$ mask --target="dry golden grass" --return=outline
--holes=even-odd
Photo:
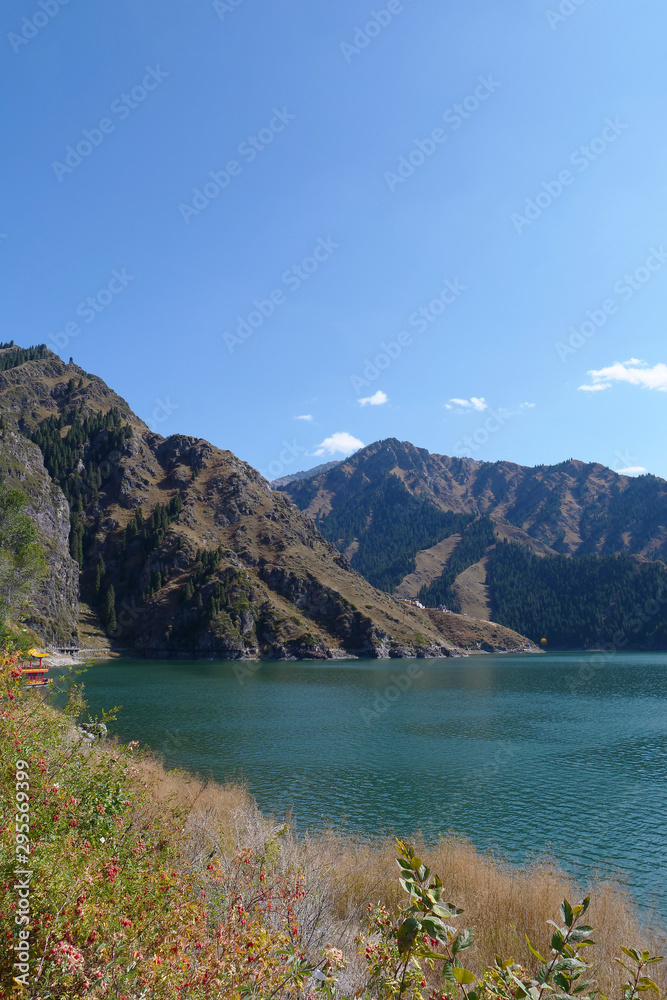
[[[587,959],[594,962],[594,973],[603,992],[616,992],[614,986],[620,984],[620,971],[614,960],[620,954],[620,945],[651,948],[653,954],[663,954],[666,944],[664,931],[641,918],[626,890],[617,882],[601,879],[582,889],[553,861],[542,860],[520,867],[510,864],[498,856],[480,852],[468,839],[452,836],[430,844],[418,839],[413,840],[413,846],[435,874],[441,878],[449,900],[465,910],[459,919],[461,926],[475,927],[475,946],[465,961],[475,971],[493,963],[496,952],[504,958],[512,957],[527,969],[536,966],[525,941],[526,934],[542,954],[548,953],[551,930],[548,919],[558,920],[559,905],[565,896],[573,903],[591,891],[591,905],[586,919],[595,929],[596,947],[587,953]],[[359,842],[331,834],[310,841],[310,854],[325,862],[336,875],[335,916],[339,918],[362,913],[366,903],[380,900],[390,906],[396,905],[404,895],[397,881],[396,850],[390,841]],[[657,981],[667,988],[667,971],[658,966],[654,968]]]
[[[360,983],[361,970],[353,938],[364,926],[367,904],[380,901],[393,908],[404,895],[398,883],[395,845],[389,840],[357,840],[331,832],[299,838],[285,824],[279,825],[261,814],[246,788],[206,783],[183,772],[167,772],[158,761],[145,757],[136,763],[136,778],[149,792],[151,809],[177,804],[182,813],[191,862],[197,863],[213,853],[224,859],[238,848],[249,848],[273,859],[275,866],[283,871],[299,867],[306,876],[306,894],[299,917],[306,942],[314,950],[329,942],[343,948],[349,968],[346,989]],[[609,996],[618,995],[622,975],[614,959],[621,954],[620,945],[651,949],[652,954],[664,954],[665,932],[651,923],[648,913],[643,919],[620,883],[600,878],[582,889],[554,862],[545,859],[518,867],[493,854],[480,852],[468,839],[451,836],[434,843],[412,840],[415,848],[434,873],[441,877],[449,900],[464,909],[459,925],[475,927],[475,947],[467,954],[466,964],[476,972],[494,961],[494,953],[513,958],[529,970],[537,965],[525,942],[526,933],[541,953],[549,952],[549,919],[558,919],[559,906],[564,897],[575,903],[590,891],[591,905],[586,920],[594,927],[596,947],[586,951],[599,987]],[[654,966],[654,978],[664,990],[667,986],[667,970]]]

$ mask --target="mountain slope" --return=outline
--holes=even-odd
[[[580,644],[583,634],[588,644],[605,639],[605,622],[618,616],[610,613],[609,600],[616,607],[618,598],[606,591],[598,575],[595,591],[581,596],[574,606],[588,605],[589,624],[574,623],[568,635],[567,623],[546,613],[550,590],[546,581],[542,616],[522,617],[503,589],[509,586],[509,575],[491,574],[498,541],[510,541],[547,561],[530,563],[532,574],[542,574],[545,581],[559,579],[576,595],[577,577],[546,569],[560,555],[575,559],[588,555],[603,560],[611,555],[633,557],[623,564],[623,583],[618,583],[625,602],[645,600],[644,583],[639,579],[641,563],[657,561],[656,579],[661,576],[667,556],[667,483],[651,475],[630,479],[600,465],[571,460],[552,467],[527,468],[506,462],[486,463],[431,454],[408,443],[391,439],[368,446],[338,465],[304,482],[294,481],[281,488],[317,524],[323,534],[350,557],[351,564],[377,585],[402,597],[418,597],[430,608],[441,604],[477,616],[488,615],[538,640],[549,622],[559,644]],[[661,630],[642,632],[641,641],[656,643]]]
[[[347,558],[319,534],[312,521],[243,461],[201,439],[176,435],[166,439],[152,432],[102,380],[44,350],[37,354],[0,352],[0,406],[11,434],[37,457],[39,448],[55,489],[68,500],[71,520],[70,551],[80,571],[82,596],[100,617],[115,648],[153,656],[324,658],[351,655],[383,656],[446,655],[456,651],[442,628],[423,611],[397,602],[350,568]],[[529,645],[519,636],[511,636],[505,643]]]

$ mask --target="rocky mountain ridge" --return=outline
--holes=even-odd
[[[627,477],[598,464],[571,459],[554,466],[524,467],[508,462],[485,463],[469,459],[435,455],[406,442],[390,439],[367,446],[332,468],[279,486],[371,583],[402,598],[418,598],[429,607],[443,604],[478,618],[493,619],[538,639],[549,624],[561,642],[581,643],[581,635],[608,642],[605,622],[631,620],[633,606],[651,598],[647,590],[660,588],[667,558],[667,482],[653,476]],[[540,597],[530,614],[525,614],[510,589],[522,586],[522,573],[530,573]],[[587,603],[587,620],[576,622],[569,639],[565,607],[574,608]],[[643,640],[650,649],[667,634],[667,621],[660,620]],[[583,566],[596,582],[594,591],[584,585]],[[537,563],[526,564],[522,551],[540,558]],[[603,582],[613,576],[617,583],[613,592]],[[521,598],[530,604],[531,593]],[[502,551],[502,569],[497,560]]]
[[[508,462],[491,463],[432,454],[407,442],[389,439],[368,446],[325,472],[281,487],[311,517],[325,516],[363,485],[388,473],[398,477],[410,493],[445,511],[491,516],[494,522],[504,527],[509,535],[542,552],[570,554],[630,552],[647,558],[667,558],[667,482],[651,475],[629,478],[599,464],[572,459],[553,466],[526,467]]]

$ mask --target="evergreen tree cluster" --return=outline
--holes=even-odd
[[[202,587],[210,578],[218,567],[222,558],[224,549],[221,546],[214,550],[197,550],[195,561],[195,567],[191,579],[195,591]]]
[[[660,562],[639,562],[628,554],[602,556],[588,555],[569,558],[562,555],[540,557],[524,546],[511,542],[498,543],[487,579],[491,589],[494,620],[523,634],[537,642],[544,636],[552,647],[585,648],[607,641],[619,647],[638,645],[663,648],[667,642],[667,567]]]
[[[215,550],[198,551],[193,572],[181,592],[181,601],[186,605],[186,612],[179,631],[179,638],[185,638],[203,627],[207,627],[214,618],[223,624],[227,635],[238,634],[243,613],[254,609],[256,602],[256,594],[251,582],[247,575],[231,567],[225,568],[212,586],[205,587],[219,566],[223,551],[222,547]]]
[[[17,347],[13,350],[9,350],[6,354],[0,356],[0,371],[5,371],[19,366],[28,361],[44,359],[49,352],[45,344],[26,349],[22,349]],[[0,349],[9,348],[14,348],[14,342],[0,344]]]
[[[176,495],[166,504],[157,504],[150,518],[144,521],[142,512],[140,508],[136,510],[133,517],[126,527],[124,546],[124,551],[138,538],[141,542],[141,546],[144,553],[149,554],[161,545],[173,520],[179,515],[183,508],[183,502],[180,495]]]
[[[317,476],[309,479],[290,483],[286,486],[279,487],[277,492],[285,493],[296,505],[300,510],[304,511],[316,497],[319,489],[318,480]]]
[[[460,606],[453,585],[457,576],[482,558],[489,547],[494,544],[495,539],[493,523],[489,517],[484,515],[469,525],[451,556],[441,576],[430,585],[422,588],[419,595],[420,600],[428,607],[436,607],[442,603],[454,611],[460,611]]]
[[[81,417],[81,406],[70,409],[67,414],[49,417],[28,437],[41,448],[45,466],[52,479],[60,485],[70,505],[70,553],[82,568],[86,531],[86,521],[84,510],[97,501],[102,486],[109,478],[111,471],[109,457],[122,449],[133,433],[130,424],[123,425],[117,408],[85,418]],[[71,378],[67,390],[69,399],[76,386]]]
[[[202,589],[208,582],[219,566],[223,553],[223,547],[212,550],[197,550],[193,570],[185,586],[180,593],[181,601],[188,606],[195,615],[190,614],[190,625],[204,613],[204,602],[202,596]],[[222,589],[216,588],[209,597],[205,616],[209,620],[222,609],[228,590],[228,584],[235,572],[228,568],[223,575],[221,585]],[[214,598],[215,605],[211,604]]]
[[[112,584],[106,590],[101,611],[101,619],[108,634],[112,634],[117,631],[116,603],[115,596],[115,590]]]
[[[317,525],[323,536],[344,553],[354,539],[358,539],[358,549],[351,559],[351,565],[373,585],[390,593],[410,573],[416,569],[416,555],[418,551],[429,548],[446,538],[463,530],[472,520],[472,515],[444,512],[427,501],[411,495],[400,479],[392,474],[387,474],[375,483],[363,485],[358,493],[317,521]]]
[[[629,535],[629,552],[640,553],[654,537],[660,537],[662,530],[667,523],[667,494],[664,489],[664,484],[656,477],[648,474],[632,478],[625,489],[621,491],[616,483],[611,489],[608,501],[603,510],[587,512],[582,521],[582,534],[585,540],[579,548],[578,554],[594,553],[599,546],[602,554],[614,553],[625,547],[624,535]],[[667,545],[663,545],[652,557],[667,560]]]
[[[248,581],[243,579],[239,572],[230,567],[224,570],[219,579],[213,587],[208,596],[209,605],[208,614],[211,619],[224,612],[236,618],[244,611],[252,610],[254,593]]]
[[[117,408],[82,419],[80,409],[70,409],[67,415],[62,414],[47,418],[30,437],[41,449],[46,467],[52,479],[60,485],[72,508],[80,498],[84,507],[96,499],[104,481],[102,466],[113,452],[121,450],[133,433],[130,424],[123,425]],[[79,472],[79,463],[85,464],[83,470]],[[62,432],[66,427],[68,432],[63,436]]]

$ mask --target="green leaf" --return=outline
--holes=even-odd
[[[660,990],[653,980],[648,977],[640,977],[638,984],[638,989],[642,991],[651,990],[659,995]]]
[[[476,977],[473,973],[466,969],[453,966],[452,969],[452,973],[456,981],[461,985],[467,985],[476,981]]]
[[[434,939],[446,942],[447,940],[447,934],[444,926],[440,920],[436,917],[428,916],[421,921],[421,925],[425,933]]]
[[[416,939],[420,929],[420,922],[413,917],[408,917],[401,925],[398,932],[397,939],[399,954],[403,955],[410,950]]]
[[[621,946],[621,950],[624,954],[633,959],[636,963],[640,963],[641,959],[639,953],[634,949],[629,949],[625,947]]]
[[[562,933],[558,930],[554,932],[551,941],[551,946],[556,952],[561,953],[564,943],[564,939]]]
[[[526,941],[530,950],[533,955],[537,958],[545,965],[547,964],[546,961],[538,951],[533,947],[526,933]]]
[[[441,902],[434,906],[432,910],[440,916],[447,918],[449,918],[460,915],[464,911],[461,909],[456,907],[450,903],[443,903]]]
[[[473,945],[473,936],[471,928],[467,928],[460,932],[454,940],[452,944],[452,953],[455,955],[462,951],[466,950]]]
[[[595,980],[587,980],[582,982],[575,987],[573,991],[574,994],[578,994],[582,992],[590,986],[594,985]]]
[[[564,899],[560,908],[561,918],[568,927],[572,927],[574,920],[574,916],[572,907],[566,898]]]
[[[587,967],[585,963],[578,959],[570,957],[566,957],[558,961],[555,967],[558,970],[571,970],[573,971],[582,970]]]
[[[453,969],[454,967],[452,961],[448,960],[443,963],[443,976],[451,986],[456,986],[456,981],[453,974]]]
[[[592,933],[592,929],[587,929],[580,927],[571,931],[568,939],[572,942],[577,943],[585,941],[590,935]]]

